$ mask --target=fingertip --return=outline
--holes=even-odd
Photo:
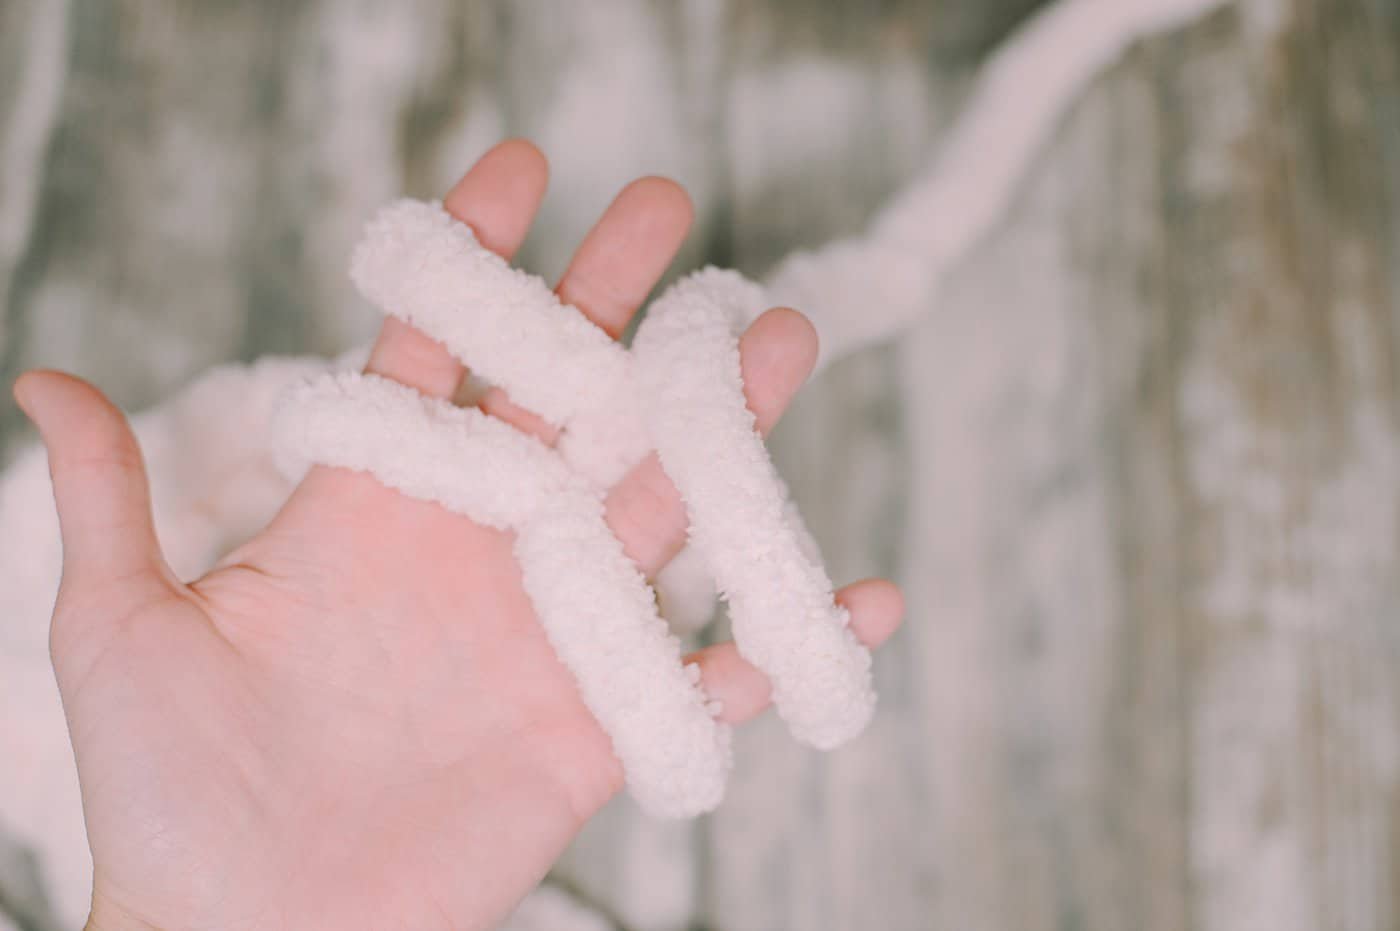
[[[816,329],[804,315],[790,308],[776,307],[763,313],[749,327],[740,339],[741,369],[749,406],[756,416],[760,432],[766,433],[771,429],[815,367],[818,349]]]
[[[472,227],[482,244],[509,259],[523,241],[544,194],[549,174],[547,159],[536,146],[524,139],[509,139],[492,147],[465,173],[443,198],[443,206],[454,217]]]
[[[686,657],[686,662],[695,664],[700,669],[701,681],[707,697],[720,703],[719,718],[727,723],[740,724],[758,716],[772,701],[772,685],[767,676],[741,656],[736,645],[730,641],[709,646]],[[850,612],[852,630],[865,646],[875,648],[887,641],[900,624],[904,611],[904,598],[898,586],[888,580],[876,578],[859,581],[836,592],[835,600]]]
[[[877,647],[896,632],[903,620],[907,606],[902,591],[893,581],[881,578],[870,578],[853,583],[836,592],[836,601],[849,611],[853,630],[862,643],[870,647]]]
[[[24,372],[17,377],[13,385],[12,392],[17,402],[24,404],[34,397],[35,392],[42,391],[43,384],[54,380],[68,378],[64,373],[46,369],[33,369]]]
[[[453,217],[471,227],[481,244],[509,260],[523,241],[541,201],[548,178],[548,162],[538,148],[525,139],[508,139],[492,147],[472,166],[443,198],[443,206]],[[385,321],[365,370],[399,381],[434,397],[451,397],[456,393],[465,371],[461,363],[438,342],[404,322],[391,317]]]
[[[550,172],[548,159],[540,148],[526,138],[512,137],[499,142],[486,151],[473,166],[473,171],[483,167],[500,183],[510,183],[529,190],[542,192],[547,186]],[[459,194],[468,181],[469,172],[448,192],[445,202]]]
[[[699,667],[706,698],[720,703],[718,718],[725,723],[738,724],[751,720],[767,708],[771,701],[771,682],[762,672],[742,658],[734,643],[730,641],[711,646],[688,656],[685,661]]]
[[[533,158],[547,169],[547,158],[542,151],[533,141],[521,136],[512,136],[504,139],[494,145],[490,151],[508,153],[520,158]]]
[[[687,232],[695,219],[694,203],[685,187],[673,179],[659,175],[648,175],[634,180],[624,187],[618,196],[617,201],[641,201],[646,209],[645,217],[665,229]]]
[[[901,588],[889,579],[881,577],[873,577],[859,580],[846,586],[836,596],[843,604],[858,601],[866,605],[878,606],[883,613],[902,617],[905,609],[904,597]]]
[[[113,407],[101,393],[87,382],[69,374],[53,370],[37,369],[25,372],[16,379],[12,391],[16,403],[31,421],[42,430],[44,422],[49,421],[51,413],[57,416],[72,416],[78,412],[74,405],[83,405],[95,402],[105,409]]]
[[[65,586],[72,577],[117,578],[128,571],[155,569],[162,564],[151,518],[149,492],[140,447],[125,414],[98,389],[86,381],[65,373],[41,370],[27,373],[17,380],[14,390],[18,402],[38,427],[46,451],[63,544]]]
[[[28,371],[21,374],[13,383],[11,393],[14,400],[18,407],[32,420],[34,419],[33,408],[33,392],[38,390],[34,383],[41,378],[41,373],[37,371]]]
[[[619,192],[581,243],[556,288],[561,300],[578,308],[585,316],[615,338],[622,333],[639,306],[659,280],[685,240],[694,217],[694,209],[687,192],[675,181],[655,175],[633,180]]]
[[[815,327],[806,315],[795,309],[784,306],[776,306],[764,312],[755,322],[755,326],[760,324],[781,334],[785,352],[791,359],[795,370],[799,370],[804,381],[811,373],[815,365],[819,350],[819,337]]]

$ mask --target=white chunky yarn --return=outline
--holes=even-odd
[[[693,670],[682,667],[679,643],[658,615],[655,597],[604,522],[603,493],[654,447],[687,503],[693,543],[728,600],[739,652],[772,678],[776,707],[800,740],[828,749],[858,734],[873,710],[869,652],[859,644],[764,447],[744,398],[737,337],[764,306],[764,290],[735,273],[708,269],[678,283],[654,304],[631,354],[573,307],[562,303],[541,279],[512,268],[438,205],[405,200],[389,205],[370,223],[352,261],[352,279],[370,301],[439,341],[472,370],[563,431],[556,450],[475,409],[459,407],[374,376],[331,375],[296,389],[278,419],[273,441],[287,457],[370,472],[390,487],[516,534],[515,550],[527,591],[553,647],[576,678],[586,705],[611,737],[634,797],[652,814],[687,817],[718,805],[730,764],[729,729],[714,720]]]
[[[412,325],[443,343],[458,359],[467,360],[478,375],[508,391],[514,401],[557,427],[604,396],[615,396],[627,375],[627,351],[574,308],[563,305],[542,279],[510,266],[504,259],[480,245],[470,227],[455,220],[440,204],[404,199],[387,205],[370,223],[351,260],[351,277],[360,292],[381,310]]]
[[[601,494],[569,470],[557,454],[537,440],[484,413],[428,397],[395,382],[374,376],[343,373],[324,376],[295,388],[273,422],[273,440],[283,457],[370,472],[386,485],[412,497],[437,502],[484,525],[515,532],[515,552],[534,608],[555,652],[577,681],[583,700],[612,740],[634,798],[659,817],[687,817],[712,809],[721,799],[730,763],[730,729],[712,718],[693,667],[682,666],[680,644],[657,614],[653,594],[606,525]]]
[[[766,299],[761,288],[734,272],[709,267],[677,283],[653,304],[634,342],[638,396],[662,465],[684,497],[690,519],[690,538],[711,571],[727,603],[738,652],[771,678],[775,707],[799,740],[827,750],[857,735],[869,721],[874,707],[869,651],[850,632],[848,612],[834,603],[831,582],[818,559],[812,557],[810,536],[790,506],[788,492],[768,456],[743,393],[738,337]]]

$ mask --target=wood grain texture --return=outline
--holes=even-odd
[[[826,757],[797,748],[770,717],[743,731],[727,805],[694,825],[654,825],[620,802],[594,824],[559,866],[559,877],[636,929],[1227,929],[1400,929],[1400,139],[1400,5],[1393,0],[1248,0],[1177,35],[1139,46],[1077,105],[1001,227],[904,339],[832,365],[782,423],[773,445],[838,578],[893,573],[909,590],[909,622],[876,664],[882,709],[858,745]],[[375,320],[344,281],[344,257],[363,217],[394,192],[430,195],[501,134],[534,136],[554,161],[551,196],[521,260],[555,274],[593,217],[631,176],[674,175],[691,189],[700,222],[677,268],[712,260],[758,274],[791,249],[852,232],[913,172],[957,112],[973,68],[1035,0],[827,3],[472,2],[183,4],[169,0],[11,0],[0,8],[0,368],[7,379],[35,363],[78,370],[133,408],[153,402],[213,362],[271,352],[339,350],[370,335]],[[0,884],[26,896],[25,927],[46,922],[26,867]],[[11,446],[25,435],[7,406],[0,435]]]

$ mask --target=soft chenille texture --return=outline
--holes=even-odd
[[[684,497],[691,522],[691,540],[728,602],[738,650],[773,681],[775,705],[798,739],[825,750],[859,734],[873,710],[869,652],[855,639],[809,536],[769,458],[745,400],[739,361],[738,335],[766,305],[763,289],[732,272],[707,269],[672,286],[653,306],[630,353],[570,305],[563,304],[541,279],[512,268],[439,206],[404,200],[389,205],[370,223],[352,261],[352,278],[369,301],[439,341],[469,368],[563,430],[556,450],[479,411],[432,399],[380,379],[342,375],[324,378],[295,392],[275,432],[281,447],[305,459],[370,472],[387,485],[496,527],[514,530],[525,587],[560,658],[578,679],[585,702],[611,738],[635,798],[653,814],[682,816],[710,809],[719,802],[729,765],[729,730],[714,721],[692,673],[682,669],[678,643],[657,613],[657,599],[604,524],[603,493],[654,447]]]
[[[514,401],[552,424],[561,426],[600,397],[615,393],[615,386],[627,377],[627,351],[575,309],[562,303],[542,279],[510,266],[504,259],[481,246],[469,226],[455,220],[441,205],[406,199],[389,204],[371,221],[351,260],[351,278],[362,294],[384,312],[401,319],[437,339],[460,359],[471,358],[474,372],[506,390]]]
[[[440,341],[459,359],[468,360],[475,374],[505,390],[513,400],[564,431],[559,450],[576,469],[602,487],[613,484],[648,451],[630,385],[630,357],[624,348],[572,306],[563,304],[542,279],[510,266],[504,259],[481,246],[470,227],[455,220],[440,204],[403,199],[386,206],[370,223],[351,260],[351,278],[363,295],[385,313],[400,318]]]
[[[716,720],[698,684],[698,668],[683,666],[680,644],[657,614],[653,594],[606,525],[601,492],[574,473],[548,446],[477,409],[459,407],[375,375],[329,374],[295,387],[274,419],[273,442],[292,468],[310,462],[368,472],[385,485],[414,498],[432,501],[487,526],[515,532],[515,550],[525,586],[554,651],[576,679],[584,703],[610,737],[634,797],[646,810],[663,817],[689,817],[714,808],[721,800],[730,764],[730,728]]]
[[[820,562],[809,553],[810,535],[790,514],[788,494],[767,453],[743,394],[738,336],[766,298],[761,288],[734,272],[709,267],[677,283],[653,303],[632,347],[643,415],[661,461],[684,498],[690,520],[690,539],[707,563],[728,606],[735,643],[742,655],[771,678],[775,705],[797,739],[826,750],[854,737],[867,725],[874,708],[870,654],[849,629],[849,612],[834,603],[831,582]]]

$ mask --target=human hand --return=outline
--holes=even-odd
[[[18,381],[15,394],[47,444],[64,545],[64,571],[50,636],[54,663],[76,755],[95,873],[91,928],[483,928],[500,919],[536,884],[576,832],[622,785],[621,767],[545,638],[523,589],[507,535],[387,489],[365,474],[314,467],[270,525],[197,581],[185,585],[167,568],[155,536],[141,455],[123,416],[92,387],[66,375],[36,371]],[[691,222],[690,203],[678,185],[654,177],[628,185],[585,238],[559,285],[560,296],[616,337],[674,256]],[[450,191],[444,203],[484,244],[509,258],[523,239],[544,192],[547,165],[534,147],[514,140],[493,148]],[[799,313],[775,308],[758,319],[740,341],[746,396],[762,430],[770,429],[814,364],[816,335]],[[636,467],[607,497],[608,522],[645,574],[654,575],[684,542],[686,516],[675,490],[653,456]],[[465,373],[440,345],[392,318],[384,323],[368,369],[435,396],[452,396]],[[727,721],[745,721],[767,706],[768,681],[725,643],[697,653],[706,692],[722,701]],[[897,588],[877,579],[838,592],[862,641],[878,645],[896,628],[903,608]],[[543,422],[493,391],[481,403],[488,412],[549,441]]]

